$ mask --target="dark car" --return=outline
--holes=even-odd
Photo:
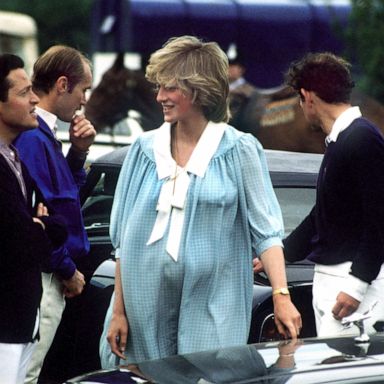
[[[316,384],[327,383],[350,384],[382,384],[384,380],[384,333],[378,333],[370,337],[369,341],[361,343],[349,336],[329,338],[310,338],[302,340],[273,342],[241,346],[168,357],[159,360],[145,361],[136,365],[90,373],[67,381],[68,384],[89,383],[122,383],[195,384],[245,384],[258,383],[279,384],[283,383],[296,384]]]
[[[116,150],[99,158],[90,166],[86,183],[81,192],[84,219],[91,245],[91,253],[86,263],[78,267],[86,276],[88,283],[83,294],[76,298],[69,300],[54,342],[44,364],[41,378],[63,380],[81,373],[94,370],[100,367],[98,347],[105,314],[113,291],[114,277],[114,263],[113,250],[109,235],[109,225],[114,193],[121,166],[129,148],[128,146]],[[314,206],[317,175],[323,155],[265,150],[273,185],[283,213],[286,234],[290,233],[301,221]],[[315,325],[311,302],[312,294],[313,264],[304,261],[286,265],[287,276],[292,299],[302,315],[303,321],[302,337],[315,336]],[[279,337],[274,326],[272,297],[269,282],[264,274],[255,275],[252,321],[249,343],[278,339]]]

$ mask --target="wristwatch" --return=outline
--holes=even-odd
[[[274,296],[279,294],[284,295],[290,295],[288,288],[284,287],[285,288],[280,288],[273,290],[272,295]]]

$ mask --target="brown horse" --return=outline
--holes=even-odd
[[[263,90],[257,89],[250,95],[232,93],[230,99],[230,105],[232,116],[230,123],[240,130],[251,133],[256,136],[265,148],[283,150],[303,152],[323,153],[325,148],[324,140],[325,136],[321,129],[308,124],[301,109],[298,96],[290,88],[283,87],[273,90]],[[137,110],[141,115],[140,123],[144,131],[159,127],[163,121],[163,116],[160,105],[156,101],[153,86],[146,80],[142,71],[134,71],[124,67],[123,54],[118,54],[115,62],[111,68],[105,72],[99,85],[94,89],[86,106],[86,115],[93,123],[98,132],[107,131],[113,132],[113,128],[118,122],[126,117],[129,110]],[[356,90],[352,93],[352,105],[359,105],[364,116],[376,123],[379,128],[384,130],[384,107],[372,98]]]
[[[256,136],[265,148],[292,151],[318,153],[323,153],[325,149],[325,135],[320,127],[311,126],[306,120],[299,103],[299,97],[291,88],[281,87],[280,89],[264,90],[257,89],[249,96],[235,93],[231,94],[230,100],[232,115],[231,124],[243,131],[251,133]],[[356,89],[351,93],[351,104],[360,106],[363,116],[372,121],[384,132],[384,106],[369,96]]]
[[[160,105],[157,103],[153,87],[146,79],[141,70],[130,70],[124,66],[124,54],[118,54],[114,63],[111,68],[104,73],[100,82],[93,90],[87,103],[85,109],[85,114],[92,122],[97,132],[111,131],[114,126],[128,116],[128,111],[133,110],[140,113],[140,118],[139,122],[143,130],[149,130],[159,127],[163,121],[163,115]]]

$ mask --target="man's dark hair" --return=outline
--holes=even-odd
[[[18,56],[11,54],[1,54],[0,57],[0,101],[5,103],[8,99],[8,92],[11,84],[8,78],[9,73],[13,70],[20,68],[24,68],[24,63],[22,59]]]
[[[351,93],[354,83],[351,78],[350,67],[352,66],[346,60],[331,53],[325,52],[323,53],[310,53],[306,55],[300,60],[292,63],[285,76],[286,84],[290,86],[298,92],[302,89],[315,92],[317,96],[327,103],[335,104],[340,103],[349,103]]]

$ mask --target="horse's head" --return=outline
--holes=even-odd
[[[97,131],[101,131],[107,127],[112,127],[121,120],[125,118],[129,110],[135,110],[139,112],[142,117],[141,125],[144,130],[152,129],[158,127],[162,121],[162,113],[160,107],[156,102],[155,95],[152,87],[141,71],[131,70],[125,67],[124,62],[124,54],[118,54],[114,63],[110,69],[105,72],[98,86],[93,90],[85,108],[85,112],[87,116],[93,123]]]

